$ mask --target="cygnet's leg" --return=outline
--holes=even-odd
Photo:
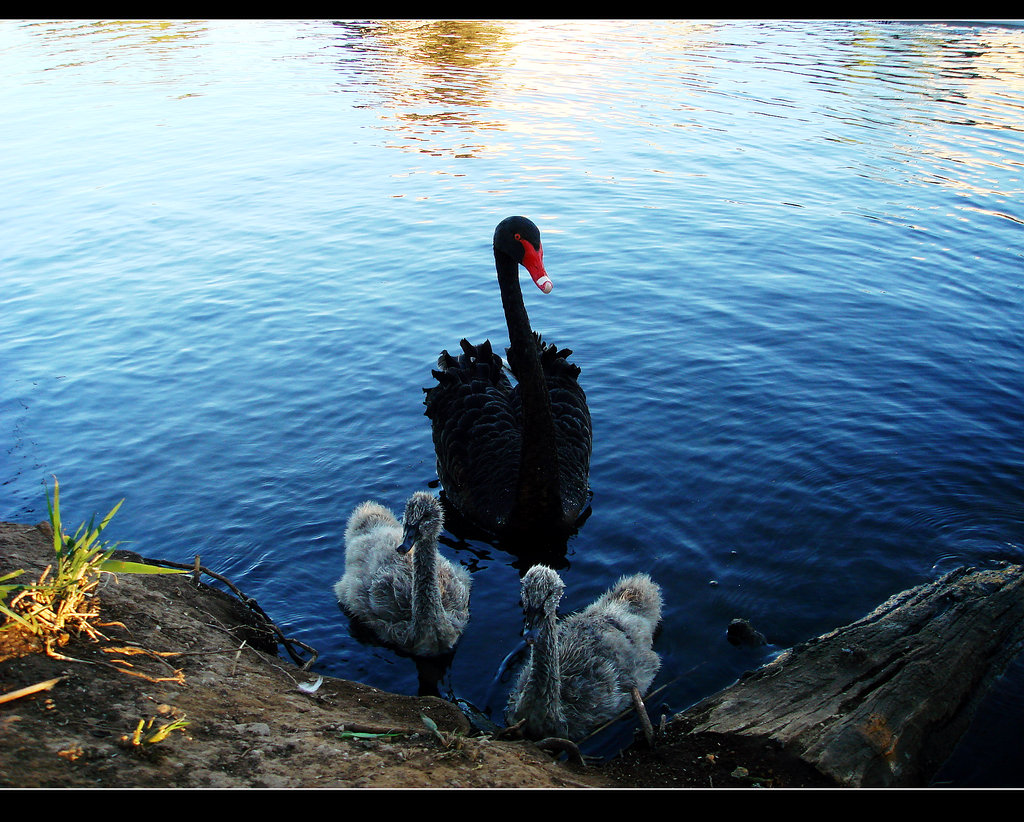
[[[521,731],[526,722],[528,717],[524,717],[517,722],[500,729],[495,733],[495,737],[499,739],[512,738],[523,738]]]
[[[585,766],[585,762],[582,754],[576,744],[570,740],[557,737],[548,737],[535,742],[536,746],[557,755],[563,752],[567,754],[568,758],[581,766]]]
[[[649,747],[654,747],[654,736],[653,727],[639,690],[634,685],[630,690],[634,707],[640,721],[644,736]]]

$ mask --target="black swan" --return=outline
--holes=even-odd
[[[515,216],[499,222],[493,237],[494,258],[509,336],[508,367],[518,383],[513,388],[488,340],[476,347],[462,339],[462,354],[456,358],[443,351],[438,359],[437,385],[425,390],[425,414],[431,419],[438,473],[446,498],[460,515],[493,536],[558,541],[570,537],[588,498],[588,482],[592,443],[591,419],[584,392],[578,382],[579,368],[566,360],[572,351],[544,343],[532,330],[523,301],[518,269],[523,264],[544,294],[553,287],[544,267],[539,229],[528,218]]]
[[[558,621],[555,613],[565,587],[555,570],[536,564],[522,577],[522,603],[525,621],[524,634],[530,644],[530,655],[509,698],[506,717],[510,725],[520,723],[523,734],[530,738],[559,737],[577,742],[592,729],[616,716],[631,705],[635,706],[650,741],[650,723],[641,699],[660,668],[660,658],[652,648],[653,634],[661,618],[662,599],[659,586],[643,573],[623,578],[587,608]]]
[[[355,509],[348,522],[345,533],[345,571],[334,587],[337,599],[347,613],[367,627],[384,643],[417,656],[439,656],[453,649],[469,619],[470,576],[464,567],[453,564],[437,553],[438,538],[443,526],[443,512],[439,499],[426,492],[416,492],[407,502],[402,526],[389,510],[375,502],[364,502]]]

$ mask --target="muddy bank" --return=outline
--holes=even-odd
[[[470,735],[470,724],[455,706],[440,699],[390,694],[356,682],[327,678],[314,694],[298,687],[314,678],[293,663],[261,647],[250,611],[231,596],[182,576],[106,575],[100,590],[102,640],[72,637],[59,650],[64,660],[37,653],[6,659],[0,646],[0,694],[57,679],[50,689],[0,704],[0,785],[7,787],[463,787],[468,788],[755,787],[829,784],[808,767],[759,742],[731,741],[714,734],[692,736],[673,730],[654,751],[640,751],[605,764],[582,766],[555,759],[529,742]],[[23,568],[36,577],[52,554],[52,544],[38,526],[0,523],[0,573]],[[141,721],[151,731],[177,719],[189,723],[158,742],[137,745],[131,740]]]

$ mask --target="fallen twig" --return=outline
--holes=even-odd
[[[44,681],[4,694],[0,695],[0,703],[8,702],[39,692],[52,689],[64,677],[59,677]]]
[[[197,554],[192,564],[183,564],[165,560],[144,558],[145,563],[193,571],[193,580],[198,586],[202,572],[223,584],[248,608],[260,619],[262,626],[274,634],[278,642],[287,650],[293,661],[306,671],[317,659],[319,655],[315,649],[297,639],[286,637],[260,606],[256,600],[248,596],[226,578],[200,564]],[[305,660],[295,650],[295,645],[310,654],[310,658]]]

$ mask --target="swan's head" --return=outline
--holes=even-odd
[[[546,273],[543,263],[543,253],[539,229],[529,218],[514,216],[502,220],[495,229],[493,244],[495,252],[507,255],[526,268],[536,284],[544,293],[549,293],[554,285]]]
[[[528,570],[522,579],[520,604],[523,610],[524,620],[523,636],[529,645],[535,641],[537,630],[546,617],[553,616],[564,591],[565,586],[557,572],[547,566],[535,565]]]
[[[416,542],[435,542],[443,529],[443,510],[439,499],[426,491],[413,494],[406,504],[403,522],[403,541],[398,547],[399,553],[408,553]]]

